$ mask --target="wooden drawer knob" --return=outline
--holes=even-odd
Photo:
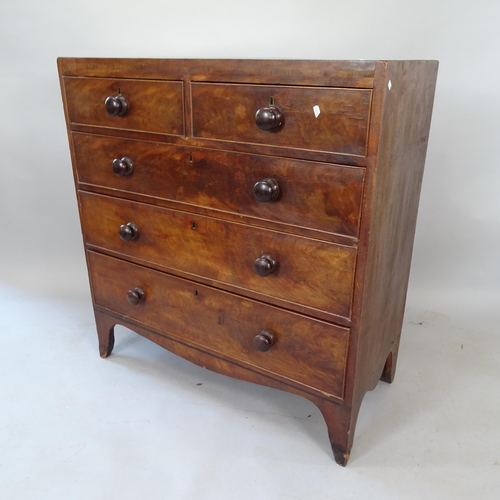
[[[265,352],[269,350],[275,343],[275,338],[273,334],[267,331],[262,331],[254,337],[253,342],[254,347],[261,352]]]
[[[131,159],[127,157],[122,157],[121,159],[115,158],[112,163],[113,172],[114,172],[116,176],[128,176],[132,174],[134,169],[133,163]]]
[[[139,231],[138,226],[133,223],[130,222],[128,223],[120,226],[119,230],[119,234],[121,239],[126,242],[133,240],[137,238],[139,234]]]
[[[106,110],[110,116],[122,116],[128,113],[128,101],[121,95],[116,96],[110,96],[106,98],[105,103]]]
[[[135,287],[132,289],[128,290],[127,295],[127,299],[129,303],[133,305],[137,305],[145,299],[145,294],[143,290],[139,287]]]
[[[275,271],[277,266],[277,262],[271,254],[265,254],[255,260],[253,268],[256,274],[262,277],[267,276]]]
[[[262,130],[272,130],[277,128],[282,125],[283,120],[283,116],[278,108],[272,107],[267,107],[258,109],[255,115],[255,121],[257,126]]]
[[[256,182],[253,188],[254,195],[256,199],[260,202],[265,202],[272,201],[276,200],[279,195],[279,186],[276,180],[269,178]]]

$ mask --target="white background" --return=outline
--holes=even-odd
[[[11,297],[29,292],[35,297],[80,297],[91,319],[87,280],[56,65],[57,56],[104,57],[342,59],[438,59],[440,66],[416,236],[408,303],[416,318],[447,318],[450,327],[467,324],[471,342],[475,342],[475,326],[487,317],[495,339],[500,301],[500,149],[500,91],[500,2],[496,0],[378,0],[307,0],[255,0],[243,3],[236,0],[151,1],[109,0],[0,0],[0,283]],[[379,491],[392,499],[389,482]],[[0,321],[4,320],[9,311],[0,303]],[[28,309],[17,317],[20,322],[26,320]],[[432,497],[432,487],[426,497]]]
[[[500,94],[498,90],[500,49],[500,1],[417,0],[341,1],[256,0],[244,4],[234,0],[198,1],[121,1],[3,0],[0,9],[0,110],[1,172],[0,193],[2,276],[16,283],[61,289],[87,286],[56,65],[57,56],[339,59],[434,59],[441,61],[417,229],[411,281],[411,291],[437,290],[470,293],[498,293],[500,278],[499,250],[500,246],[500,148]]]

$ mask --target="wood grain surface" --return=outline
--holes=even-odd
[[[61,58],[58,63],[101,354],[109,357],[114,345],[114,324],[123,324],[186,359],[220,373],[300,394],[314,402],[323,414],[336,462],[347,464],[363,397],[380,379],[391,383],[395,375],[438,64],[434,61],[278,61]],[[274,106],[285,116],[282,124],[269,132],[256,127],[255,111]],[[119,91],[130,100],[129,114],[111,118],[103,101]],[[269,178],[279,193],[273,201],[258,202],[252,192],[255,182]],[[111,167],[114,158],[131,158],[135,166],[129,177],[116,177]]]
[[[268,373],[275,377],[293,380],[307,386],[313,387],[338,398],[342,398],[348,338],[348,329],[312,319],[253,301],[209,287],[89,251],[90,272],[96,304],[133,319],[159,332],[221,356],[226,357]],[[253,346],[253,338],[263,330],[271,332],[276,337],[276,343],[266,352],[260,352]],[[145,300],[137,305],[131,305],[126,299],[127,291],[135,286],[140,286],[145,292]]]
[[[350,314],[356,252],[354,248],[228,222],[115,198],[88,193],[81,191],[80,196],[83,234],[88,245],[138,259],[151,266],[157,265],[174,272],[177,270],[216,281],[222,288],[226,284],[236,286],[242,294],[247,290],[259,293],[264,301],[267,296],[285,301],[290,308],[295,303],[348,318]],[[258,276],[253,269],[254,261],[264,254],[272,254],[279,264],[275,272],[265,277]],[[124,242],[119,238],[119,226],[131,222],[139,227],[139,237],[132,241]]]
[[[134,80],[126,79],[106,79],[71,77],[65,77],[63,80],[68,102],[68,118],[70,123],[91,125],[110,128],[136,130],[174,135],[184,135],[183,82]],[[125,116],[111,116],[107,113],[104,102],[108,96],[117,96],[119,91],[128,102],[130,108]]]
[[[325,232],[357,237],[359,227],[361,199],[365,169],[252,155],[178,147],[171,145],[73,133],[78,182],[108,187],[121,192],[120,196],[135,193],[166,199],[195,207],[205,207],[221,212],[229,212],[286,224],[290,232],[296,227],[310,228]],[[280,195],[275,202],[257,202],[253,192],[254,183],[266,178],[275,178],[279,186]],[[133,160],[134,170],[131,176],[116,177],[111,167],[113,159],[126,156]]]
[[[317,60],[253,60],[231,59],[220,60],[210,59],[166,59],[58,58],[59,73],[64,76],[85,76],[89,77],[157,79],[204,81],[243,83],[249,82],[288,85],[308,85],[353,88],[372,88],[376,62],[356,60],[345,61]]]
[[[220,84],[192,83],[191,88],[193,116],[193,137],[250,143],[363,156],[366,154],[367,134],[371,97],[371,90],[361,90],[326,88]],[[284,118],[284,123],[279,129],[270,131],[259,130],[255,122],[255,114],[259,109],[268,107],[271,96]]]
[[[355,302],[356,330],[359,334],[356,369],[355,398],[360,401],[367,390],[373,389],[381,376],[388,381],[393,381],[405,307],[420,193],[428,141],[438,66],[437,61],[391,61],[381,67],[385,93],[381,111],[381,125],[374,173],[369,190],[366,211],[367,216],[362,227],[363,241],[358,267],[357,279],[362,280],[363,286]],[[387,84],[391,80],[390,91]]]

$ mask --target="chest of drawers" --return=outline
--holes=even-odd
[[[364,394],[375,387],[379,379],[393,381],[405,303],[420,188],[427,145],[438,63],[433,61],[296,61],[89,59],[60,58],[58,65],[101,356],[108,357],[114,346],[114,325],[122,324],[180,356],[222,374],[288,391],[306,397],[318,406],[324,417],[336,462],[345,466],[351,449],[357,417]]]

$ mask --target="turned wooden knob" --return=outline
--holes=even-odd
[[[116,96],[110,96],[106,98],[105,103],[106,110],[110,116],[121,116],[125,115],[128,111],[128,101],[121,94]]]
[[[121,159],[115,158],[112,163],[113,172],[114,172],[116,176],[127,176],[131,175],[134,169],[133,163],[131,159],[127,157],[122,157]]]
[[[271,254],[265,254],[255,260],[253,268],[256,274],[262,277],[267,276],[275,271],[277,266],[277,262]]]
[[[139,234],[139,231],[138,226],[133,223],[130,222],[128,223],[120,226],[119,231],[119,235],[122,240],[126,242],[133,240],[137,238]]]
[[[266,202],[276,200],[279,195],[279,186],[276,180],[269,178],[256,182],[253,188],[254,195],[256,199],[260,202]]]
[[[270,130],[275,129],[282,125],[283,120],[283,116],[278,108],[272,107],[267,107],[258,109],[255,115],[255,121],[257,126],[262,130]]]
[[[145,294],[143,290],[139,287],[135,287],[132,289],[128,290],[127,295],[127,299],[130,304],[135,305],[139,304],[140,302],[144,301],[145,297]]]
[[[265,352],[269,350],[275,343],[275,338],[273,334],[267,331],[262,331],[254,337],[253,342],[254,347],[261,352]]]

